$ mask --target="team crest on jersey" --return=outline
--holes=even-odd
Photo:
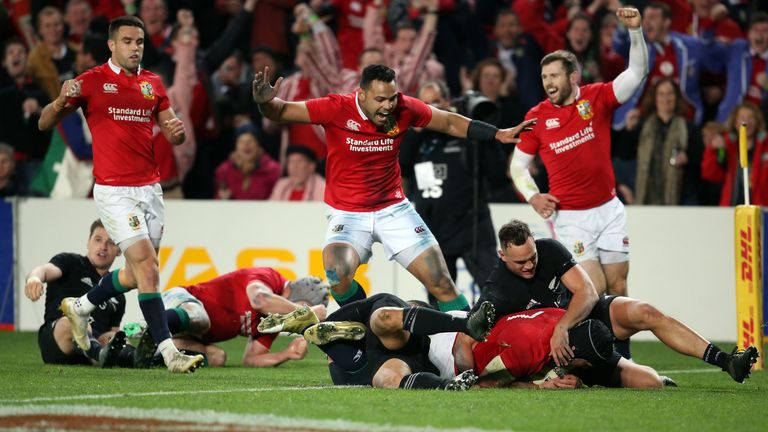
[[[349,119],[348,121],[347,119],[346,125],[347,129],[349,129],[355,131],[359,131],[359,129],[361,125],[355,121],[351,119]]]
[[[128,224],[131,229],[135,230],[139,230],[141,226],[138,216],[132,214],[128,216]]]
[[[387,133],[388,136],[392,137],[398,135],[400,132],[399,128],[397,124],[395,124]]]
[[[591,119],[594,115],[590,102],[587,100],[581,100],[577,103],[576,107],[581,118],[585,120]]]
[[[573,253],[578,256],[579,256],[583,255],[585,251],[585,247],[581,241],[577,241],[574,245],[573,249]]]
[[[154,97],[153,87],[150,83],[146,81],[143,81],[139,84],[141,92],[144,98],[150,100],[154,100],[155,95]]]

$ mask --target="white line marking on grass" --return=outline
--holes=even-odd
[[[167,396],[204,394],[235,393],[254,393],[274,391],[292,391],[323,390],[340,389],[361,387],[363,386],[314,386],[312,387],[271,387],[222,389],[208,390],[190,390],[168,391],[142,392],[129,392],[110,394],[94,394],[76,395],[52,397],[39,397],[24,399],[0,399],[0,403],[19,403],[42,402],[70,401],[79,400],[92,400],[118,398],[128,397]]]
[[[708,368],[704,369],[692,369],[674,370],[670,370],[658,371],[659,374],[674,374],[697,373],[707,373],[722,372],[721,370],[714,368]]]
[[[265,428],[274,427],[288,430],[296,428],[350,431],[385,432],[389,431],[398,432],[424,431],[447,432],[464,432],[489,431],[484,429],[464,428],[441,428],[408,426],[384,425],[351,421],[339,419],[333,420],[285,417],[269,414],[241,414],[208,410],[200,410],[192,411],[173,409],[120,408],[109,406],[51,405],[37,406],[33,405],[10,407],[0,407],[0,416],[57,415],[77,416],[106,417],[125,419],[147,419],[165,421],[176,421],[214,425],[227,425],[250,426]]]

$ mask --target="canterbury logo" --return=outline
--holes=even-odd
[[[416,234],[420,234],[425,232],[426,230],[427,229],[423,226],[420,226],[416,227],[415,230],[414,230]]]
[[[111,83],[104,83],[103,86],[103,91],[106,93],[117,93],[118,89],[117,84]]]

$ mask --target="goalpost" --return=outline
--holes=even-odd
[[[746,145],[746,125],[742,124],[739,129],[739,151],[740,167],[742,168],[745,204],[735,207],[735,254],[736,276],[737,332],[738,348],[744,349],[751,345],[757,347],[760,356],[754,366],[755,371],[762,369],[764,364],[763,335],[763,325],[762,244],[762,214],[759,206],[750,205],[749,184],[749,164]]]

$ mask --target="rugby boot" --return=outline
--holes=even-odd
[[[486,339],[494,322],[495,314],[495,308],[492,303],[485,301],[473,312],[467,317],[466,334],[467,334],[476,340],[482,342]]]
[[[103,368],[111,368],[116,364],[119,354],[126,344],[126,334],[122,331],[117,331],[107,344],[103,346],[99,351],[99,366]]]
[[[90,347],[90,342],[87,331],[88,325],[88,316],[82,316],[76,313],[75,308],[75,303],[77,299],[73,297],[66,297],[61,302],[59,308],[65,317],[69,320],[74,341],[82,350],[87,351]]]
[[[444,390],[457,391],[464,391],[469,389],[473,385],[474,385],[478,378],[474,373],[473,369],[469,369],[461,373],[455,377],[450,380],[445,386]]]
[[[204,356],[199,354],[197,355],[186,355],[178,351],[173,353],[171,358],[167,364],[168,371],[172,373],[191,373],[193,372],[204,363]]]
[[[663,385],[663,387],[678,387],[678,385],[673,379],[669,377],[664,375],[660,375]]]
[[[306,328],[318,323],[319,320],[314,312],[308,306],[304,306],[286,314],[270,314],[263,318],[257,327],[258,331],[263,334],[285,332],[301,334]]]
[[[158,346],[154,340],[148,328],[143,334],[138,343],[134,352],[134,368],[148,368],[153,365],[153,360],[155,356]]]
[[[316,345],[323,345],[338,340],[360,340],[364,338],[366,331],[366,326],[362,323],[350,321],[339,321],[337,322],[331,321],[316,324],[306,329],[303,333],[305,340]]]
[[[731,354],[728,355],[725,366],[723,368],[736,382],[743,383],[745,379],[749,377],[752,365],[756,362],[759,355],[757,350],[754,346],[750,346],[744,350],[738,350],[738,347],[735,347]]]

